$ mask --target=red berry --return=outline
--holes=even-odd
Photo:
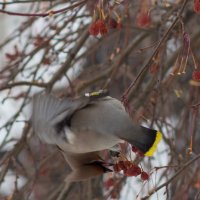
[[[196,81],[200,81],[200,70],[195,70],[197,71],[194,71],[192,75],[192,79]]]
[[[108,32],[108,31],[107,27],[104,27],[100,29],[100,34],[103,35],[107,34]]]
[[[132,151],[135,153],[139,152],[138,151],[138,149],[134,146],[132,146]]]
[[[89,28],[89,33],[94,36],[97,36],[99,33],[99,29],[97,25],[96,26],[96,22],[94,22],[94,24],[93,22]]]
[[[145,172],[143,172],[145,171],[141,172],[141,179],[144,181],[149,179],[149,175]]]
[[[150,15],[148,11],[144,11],[140,12],[137,14],[136,21],[137,26],[142,28],[150,26],[151,20]]]
[[[116,29],[118,26],[118,24],[116,20],[112,18],[109,20],[109,27],[113,29]]]
[[[124,161],[120,161],[119,160],[118,165],[121,170],[125,170],[127,167],[125,162]]]
[[[104,21],[99,19],[99,20],[96,21],[96,25],[98,29],[100,34],[103,35],[107,34],[108,32],[108,30]]]
[[[99,29],[100,29],[100,28],[105,26],[105,22],[102,20],[100,19],[96,21],[96,24]]]
[[[141,174],[141,170],[140,167],[139,167],[135,165],[133,165],[133,166],[126,170],[125,175],[128,176],[139,176],[137,175]]]
[[[124,160],[124,164],[126,168],[127,169],[133,166],[134,164],[130,161],[126,160],[125,162]]]
[[[137,172],[137,175],[140,175],[141,173],[142,172],[140,167],[135,165],[134,167],[136,172]]]
[[[194,10],[197,14],[200,13],[200,0],[194,0]]]
[[[137,176],[137,173],[134,169],[130,168],[131,169],[127,169],[125,173],[126,176]]]
[[[99,20],[96,21],[96,25],[98,29],[99,30],[104,28],[105,26],[105,22],[104,21],[99,19]]]

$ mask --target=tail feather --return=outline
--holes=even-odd
[[[152,156],[156,150],[158,143],[161,141],[162,137],[162,133],[160,131],[156,131],[156,136],[154,142],[147,152],[145,152],[145,156]]]
[[[143,152],[145,156],[152,156],[156,150],[158,144],[162,138],[162,135],[160,131],[155,130],[148,128],[142,127],[141,125],[140,133],[137,134],[140,134],[138,140],[128,140],[129,144],[130,143],[142,152]]]

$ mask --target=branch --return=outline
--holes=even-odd
[[[26,123],[23,130],[22,136],[18,143],[16,143],[14,147],[11,151],[6,154],[4,158],[3,157],[0,163],[0,167],[1,166],[3,168],[2,171],[0,173],[0,184],[1,184],[9,168],[9,165],[12,158],[16,158],[16,157],[23,149],[26,144],[27,136],[29,132],[30,128],[30,124],[28,123]],[[5,165],[3,167],[1,165]]]
[[[140,79],[139,83],[136,85],[140,85],[140,83],[144,77],[153,59],[156,55],[160,49],[163,44],[169,36],[170,32],[172,31],[176,24],[179,20],[183,12],[185,7],[186,7],[186,5],[189,0],[185,0],[176,18],[172,24],[162,38],[159,42],[157,46],[152,54],[145,65],[141,70],[136,78],[130,85],[126,91],[125,91],[123,96],[128,95],[130,91],[132,92],[130,93],[134,93],[135,92],[130,90],[133,88],[133,87],[139,79]]]
[[[0,13],[2,13],[10,15],[19,16],[38,17],[45,17],[57,14],[62,13],[75,8],[80,6],[86,3],[87,1],[88,0],[84,0],[82,1],[81,1],[70,6],[65,7],[65,8],[60,9],[53,11],[55,10],[51,10],[45,13],[23,13],[8,11],[1,9],[0,8]]]
[[[113,63],[109,68],[91,79],[84,82],[82,82],[82,84],[78,86],[76,90],[78,93],[89,86],[107,77],[109,77],[103,86],[104,89],[108,87],[111,82],[114,78],[118,69],[119,68],[121,64],[128,55],[132,52],[134,48],[136,48],[139,43],[147,36],[148,36],[148,33],[144,32],[146,33],[144,33],[140,35],[130,42],[130,43],[123,51],[120,55],[116,57]],[[110,77],[107,76],[111,75],[110,76]]]
[[[162,188],[169,185],[173,180],[174,182],[174,179],[178,176],[191,164],[200,158],[200,154],[199,153],[196,157],[184,164],[182,168],[177,171],[170,179],[156,188],[151,190],[148,195],[142,198],[141,199],[141,200],[145,200],[147,199],[156,192]]]
[[[55,82],[61,78],[71,66],[71,62],[72,62],[76,55],[82,47],[85,42],[89,36],[89,33],[87,28],[82,34],[79,40],[74,47],[70,53],[69,57],[68,58],[61,68],[59,69],[47,84],[48,86],[48,90],[51,90]]]
[[[16,0],[18,1],[6,2],[8,1],[0,2],[0,5],[6,6],[4,5],[18,4],[23,3],[21,4],[28,3],[36,3],[47,2],[52,3],[51,0]]]
[[[21,82],[16,82],[1,86],[0,87],[0,91],[8,89],[19,86],[35,86],[43,88],[46,88],[47,86],[47,84],[45,83],[33,82],[35,81],[31,82],[25,81],[19,81]]]

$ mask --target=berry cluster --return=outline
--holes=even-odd
[[[108,33],[108,29],[110,28],[111,29],[117,29],[121,28],[121,23],[116,21],[114,18],[112,18],[108,20],[107,21],[102,19],[97,19],[99,20],[95,21],[90,25],[89,30],[90,35],[96,36],[100,34],[100,35],[104,35]]]
[[[198,81],[199,83],[200,79],[200,70],[197,70],[192,73],[192,78],[194,81]]]
[[[97,2],[93,4],[92,8],[90,5],[91,11],[93,11],[93,20],[89,28],[89,31],[90,35],[95,36],[100,35],[102,36],[107,34],[110,28],[111,29],[118,29],[122,28],[122,26],[121,21],[129,16],[129,14],[126,8],[124,9],[118,9],[119,6],[122,7],[124,6],[123,1],[121,3],[113,4],[112,3],[104,4],[100,1],[97,0]],[[141,28],[148,28],[151,26],[152,22],[151,13],[151,8],[150,10],[151,3],[149,4],[146,0],[140,2],[140,7],[136,16],[136,25]],[[119,12],[120,10],[124,10],[124,13]]]
[[[129,176],[129,177],[132,176],[136,176],[140,175],[142,180],[144,181],[149,179],[149,175],[141,169],[141,168],[131,161],[125,160],[127,161],[120,161],[115,164],[113,168],[115,172],[118,172],[123,171],[124,175]]]

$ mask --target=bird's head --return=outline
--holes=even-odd
[[[102,161],[96,160],[89,163],[83,165],[78,168],[73,170],[68,176],[66,180],[67,181],[79,181],[86,180],[93,177],[101,175],[105,173],[112,172],[111,168],[110,170],[109,168],[109,164],[106,163]]]

